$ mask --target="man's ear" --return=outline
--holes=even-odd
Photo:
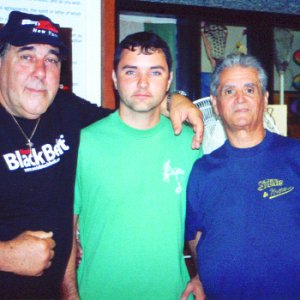
[[[173,72],[170,72],[168,81],[167,90],[168,92],[173,78]]]
[[[217,105],[217,100],[216,96],[211,95],[210,98],[210,100],[214,109],[214,111],[218,116],[219,114],[219,113]]]
[[[112,72],[112,78],[114,85],[115,89],[118,90],[117,79],[117,77],[114,69]]]
[[[268,102],[269,94],[267,90],[264,95],[264,111],[267,111]]]

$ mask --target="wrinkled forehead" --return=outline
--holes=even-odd
[[[220,78],[218,88],[221,88],[226,85],[239,86],[249,85],[253,85],[261,87],[261,85],[258,72],[255,68],[238,66],[234,66],[232,67],[228,67],[223,70],[220,74]]]
[[[16,46],[8,44],[2,56],[3,56],[7,53],[9,53],[13,55],[21,54],[26,52],[42,56],[50,55],[54,55],[58,57],[58,58],[62,58],[61,52],[59,47],[54,46],[47,44],[38,44],[32,43],[34,44],[28,44],[20,46]]]
[[[25,50],[32,51],[40,51],[49,52],[57,54],[60,54],[60,48],[49,44],[31,43],[32,44],[28,44],[20,46],[10,46],[13,47],[19,52],[22,51],[27,51]]]

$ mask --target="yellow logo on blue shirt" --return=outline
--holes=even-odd
[[[263,198],[273,199],[288,193],[292,191],[295,188],[292,186],[286,186],[284,185],[284,181],[279,179],[266,179],[258,182],[258,191],[263,191]]]

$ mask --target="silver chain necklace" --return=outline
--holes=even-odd
[[[22,134],[26,140],[27,142],[26,144],[28,147],[31,155],[33,145],[35,144],[31,142],[31,140],[33,137],[36,131],[40,121],[40,116],[38,119],[35,126],[32,131],[30,137],[28,137],[18,122],[15,117],[11,114],[12,118],[18,127]]]

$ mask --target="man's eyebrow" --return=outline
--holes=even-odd
[[[124,65],[122,68],[122,70],[127,69],[138,69],[138,67],[134,65]],[[153,69],[157,69],[166,70],[166,68],[160,65],[154,65],[156,66],[152,66],[150,67],[151,71]]]
[[[251,83],[245,83],[244,86],[249,87],[255,87],[258,85],[255,83],[249,82]]]
[[[56,57],[61,57],[60,51],[55,49],[50,49],[49,52],[49,54],[52,54],[58,56]]]
[[[20,52],[29,50],[33,50],[34,48],[34,46],[23,46],[18,48],[17,52]]]
[[[221,90],[223,90],[229,88],[233,88],[237,85],[231,84],[225,84],[227,85],[223,85],[221,88]]]
[[[152,69],[160,69],[164,71],[166,70],[166,68],[160,65],[156,65],[158,66],[153,66],[149,68]]]
[[[137,66],[131,65],[124,65],[122,68],[122,70],[130,68],[131,69],[137,69]]]
[[[19,47],[17,51],[17,52],[21,53],[20,52],[31,50],[29,51],[34,50],[35,50],[35,47],[30,45],[24,45],[26,46]],[[48,54],[52,54],[58,56],[56,57],[60,57],[61,56],[59,50],[53,49],[49,49]]]

